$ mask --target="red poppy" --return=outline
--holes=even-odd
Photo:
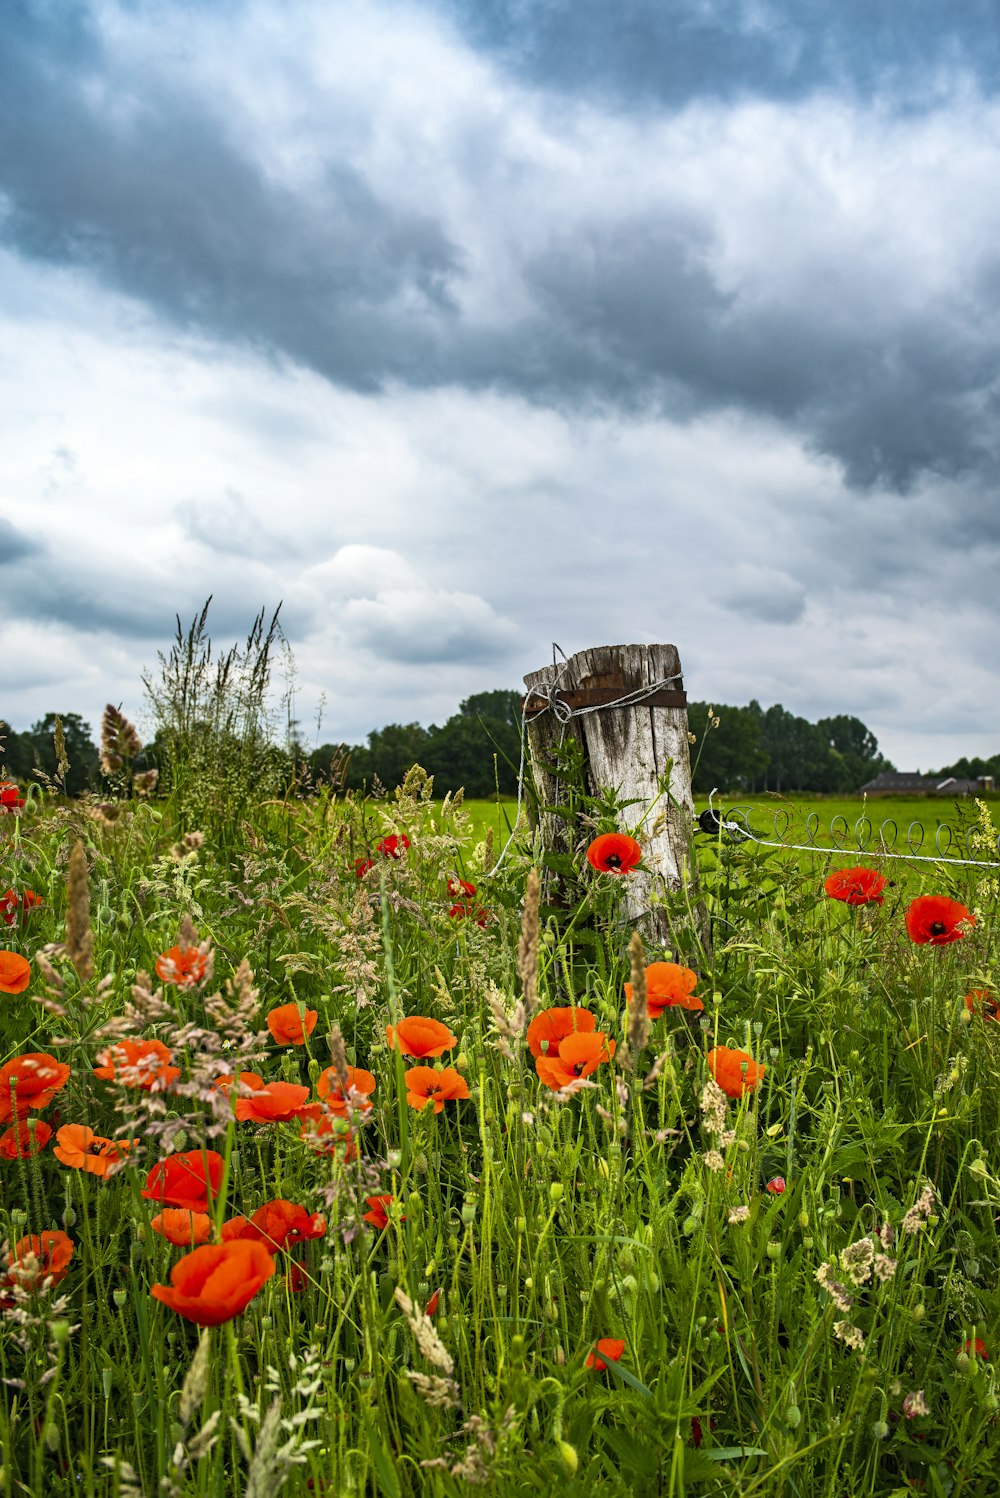
[[[299,1137],[332,1156],[339,1157],[341,1163],[349,1164],[359,1156],[354,1136],[344,1121],[319,1104],[305,1104],[301,1113],[303,1124]]]
[[[198,1247],[178,1261],[171,1270],[169,1287],[158,1284],[151,1286],[152,1295],[187,1319],[201,1326],[214,1326],[229,1321],[244,1309],[275,1271],[274,1258],[262,1243],[239,1240]]]
[[[617,1043],[603,1032],[585,1033],[576,1032],[566,1036],[560,1043],[557,1052],[538,1056],[535,1063],[538,1076],[544,1085],[554,1090],[560,1090],[579,1078],[587,1077],[600,1065],[611,1060],[615,1053]]]
[[[824,890],[828,897],[855,906],[873,903],[881,905],[884,899],[883,892],[888,880],[873,868],[855,867],[832,872],[824,882]]]
[[[987,989],[975,989],[966,994],[964,1000],[965,1006],[970,1012],[980,1014],[981,1018],[1000,1021],[1000,1000]]]
[[[365,1095],[354,1099],[353,1106],[360,1112],[370,1111],[372,1104],[368,1099],[376,1087],[376,1080],[373,1074],[364,1069],[348,1066],[347,1071],[346,1088],[341,1085],[336,1068],[331,1066],[322,1072],[317,1081],[317,1094],[325,1100],[327,1109],[337,1117],[346,1118],[350,1112],[346,1094],[352,1093]]]
[[[362,879],[369,871],[375,867],[374,859],[362,858],[355,861],[355,871],[358,879]]]
[[[555,1007],[538,1012],[528,1025],[526,1037],[530,1052],[533,1057],[557,1054],[560,1043],[567,1036],[574,1033],[589,1033],[594,1031],[596,1022],[594,1015],[586,1009],[573,1007]]]
[[[308,1288],[308,1276],[303,1266],[296,1261],[292,1260],[286,1273],[284,1282],[287,1290],[291,1293],[302,1293]]]
[[[449,916],[453,919],[472,919],[481,929],[486,927],[489,917],[489,912],[484,908],[471,903],[456,903],[449,908]]]
[[[254,1092],[250,1098],[237,1098],[234,1111],[238,1120],[262,1123],[285,1122],[301,1117],[309,1096],[309,1088],[299,1084],[276,1081]]]
[[[262,1077],[255,1073],[247,1071],[241,1071],[237,1076],[230,1074],[221,1074],[213,1080],[211,1085],[228,1094],[237,1079],[242,1086],[257,1091],[267,1086],[266,1081]]]
[[[425,1315],[432,1318],[437,1312],[439,1305],[441,1292],[441,1288],[437,1288],[432,1294],[425,1308]]]
[[[376,850],[384,856],[394,859],[399,859],[405,851],[411,847],[410,838],[404,833],[388,835],[376,845]]]
[[[967,1339],[960,1350],[968,1355],[974,1354],[979,1359],[986,1362],[990,1361],[986,1345],[981,1338],[977,1337],[974,1339]]]
[[[14,994],[22,992],[27,988],[30,981],[30,965],[26,958],[16,953],[6,950],[0,950],[0,992]]]
[[[318,1012],[307,1008],[302,1017],[297,1003],[287,1003],[271,1010],[266,1017],[267,1026],[274,1040],[281,1045],[297,1045],[304,1044],[307,1037],[313,1033],[317,1022]]]
[[[769,1193],[777,1195],[783,1194],[786,1189],[786,1182],[783,1176],[775,1176],[766,1182],[766,1189]]]
[[[212,1197],[218,1193],[224,1169],[223,1157],[217,1152],[196,1150],[169,1156],[150,1170],[141,1195],[147,1199],[196,1212],[207,1212]]]
[[[606,1359],[617,1363],[621,1358],[626,1346],[625,1340],[605,1338],[599,1340],[594,1344],[594,1348],[587,1358],[585,1364],[587,1368],[599,1371],[605,1371],[607,1367]]]
[[[223,1241],[237,1240],[261,1242],[272,1254],[297,1243],[322,1237],[326,1231],[326,1219],[321,1215],[308,1213],[305,1208],[284,1199],[275,1199],[258,1208],[249,1219],[238,1218],[223,1226]]]
[[[7,1255],[7,1267],[21,1266],[16,1279],[25,1289],[43,1288],[45,1280],[55,1285],[65,1278],[75,1246],[66,1233],[60,1230],[49,1230],[39,1235],[29,1235],[21,1238]],[[37,1264],[29,1267],[27,1260],[36,1259]],[[7,1285],[15,1282],[13,1277],[7,1277]]]
[[[208,957],[193,945],[183,950],[176,945],[160,955],[155,962],[155,972],[164,983],[172,983],[184,989],[194,988],[205,977],[208,967]]]
[[[165,1089],[180,1076],[180,1069],[169,1064],[172,1058],[171,1050],[159,1040],[138,1041],[122,1039],[97,1056],[101,1065],[93,1069],[93,1075],[100,1080],[114,1081],[146,1091]]]
[[[692,1012],[702,1011],[705,1005],[692,991],[698,983],[698,975],[692,970],[674,962],[655,962],[645,968],[648,1013],[651,1019],[658,1019],[666,1007],[679,1007]],[[629,1005],[633,1000],[633,984],[625,983],[624,989]]]
[[[724,1046],[711,1049],[707,1057],[707,1064],[717,1085],[732,1099],[740,1099],[747,1093],[755,1089],[765,1072],[765,1065],[756,1063],[748,1053]]]
[[[102,1178],[110,1177],[122,1166],[130,1149],[138,1145],[140,1141],[113,1140],[96,1134],[87,1126],[75,1124],[63,1125],[57,1132],[53,1155],[68,1168],[79,1169]]]
[[[41,1119],[29,1121],[21,1119],[6,1129],[0,1137],[0,1156],[7,1159],[28,1158],[38,1154],[50,1140],[53,1132],[50,1126]]]
[[[620,833],[610,833],[599,836],[591,842],[586,851],[586,856],[591,865],[600,872],[619,874],[623,874],[638,866],[642,857],[642,850],[638,842],[629,835]]]
[[[468,881],[449,878],[447,884],[447,891],[450,896],[457,898],[460,896],[471,897],[476,894],[476,886]]]
[[[446,1100],[466,1099],[470,1096],[467,1083],[455,1069],[449,1068],[438,1071],[429,1067],[415,1067],[407,1070],[404,1074],[406,1089],[407,1104],[421,1112],[430,1101],[435,1114],[442,1112]]]
[[[43,899],[30,889],[24,890],[20,897],[13,889],[8,889],[0,899],[0,918],[9,926],[13,926],[17,921],[19,909],[26,914],[32,909],[39,907],[44,904]]]
[[[394,1200],[392,1193],[365,1197],[370,1209],[363,1217],[363,1220],[371,1224],[380,1231],[384,1231],[388,1227],[390,1219],[386,1209]],[[405,1221],[404,1217],[400,1217],[399,1221]]]
[[[25,804],[24,798],[20,796],[18,787],[13,782],[0,782],[0,812],[5,812],[22,808]]]
[[[153,1230],[175,1246],[190,1247],[199,1246],[209,1241],[212,1235],[213,1225],[212,1218],[206,1213],[177,1208],[165,1208],[161,1213],[153,1217],[150,1224]]]
[[[22,1120],[31,1109],[43,1110],[70,1077],[70,1066],[59,1062],[48,1053],[24,1053],[0,1067],[0,1122],[9,1122],[15,1115]]]
[[[967,929],[975,924],[975,918],[964,904],[945,896],[929,895],[918,897],[912,901],[905,914],[906,928],[911,940],[916,944],[944,945],[961,939],[967,934]]]
[[[402,1054],[421,1059],[441,1056],[445,1050],[449,1050],[457,1043],[457,1039],[446,1026],[436,1020],[420,1016],[410,1016],[402,1020],[398,1026],[387,1025],[386,1030],[388,1043],[391,1049],[398,1049]]]

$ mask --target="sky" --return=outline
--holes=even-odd
[[[473,691],[516,687],[553,652],[628,641],[676,644],[691,698],[862,717],[899,769],[936,768],[961,755],[1000,753],[1000,17],[990,0],[557,0],[10,0],[0,20],[0,714],[19,730],[51,711],[80,712],[95,728],[108,700],[148,727],[141,680],[210,594],[212,639],[226,646],[276,604],[294,660],[293,709],[306,742],[357,742],[386,722],[441,722]]]

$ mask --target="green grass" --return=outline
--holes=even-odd
[[[679,898],[672,907],[677,958],[697,968],[703,1012],[667,1009],[630,1063],[622,989],[631,972],[617,880],[578,867],[576,904],[550,916],[539,945],[539,1006],[585,1006],[618,1050],[563,1102],[542,1085],[520,1030],[518,937],[528,861],[516,841],[498,877],[488,880],[475,854],[493,817],[495,853],[507,832],[488,802],[443,815],[415,782],[393,802],[266,803],[222,839],[207,808],[198,829],[176,825],[173,804],[127,806],[114,822],[41,802],[0,824],[1,888],[34,888],[46,904],[3,934],[7,947],[34,960],[29,990],[2,996],[0,1058],[46,1051],[71,1064],[71,1078],[39,1117],[139,1140],[125,1170],[107,1181],[59,1163],[50,1143],[34,1161],[0,1160],[0,1230],[9,1241],[62,1228],[75,1245],[66,1278],[0,1316],[2,1494],[257,1494],[460,1495],[481,1480],[485,1492],[793,1498],[891,1498],[905,1492],[991,1494],[1000,1450],[994,1366],[961,1351],[974,1336],[1000,1351],[1000,1184],[992,1144],[1000,1111],[1000,1026],[964,1005],[969,989],[997,992],[997,882],[985,871],[951,869],[947,887],[976,913],[968,935],[938,949],[909,942],[902,917],[914,891],[940,892],[940,868],[916,866],[884,905],[853,909],[823,898],[813,855],[784,859],[744,845],[702,847],[702,877],[715,943],[707,953]],[[146,1172],[165,1156],[164,1129],[179,1150],[217,1149],[229,1163],[217,1223],[281,1197],[325,1218],[324,1234],[276,1253],[276,1270],[239,1315],[203,1333],[149,1293],[184,1255],[153,1231]],[[353,1118],[358,1159],[309,1148],[297,1122],[258,1124],[216,1109],[204,1078],[223,1067],[316,1087],[338,1025],[351,1063],[374,1074],[371,1112]],[[423,1115],[406,1104],[405,1072],[417,1063],[387,1049],[385,1026],[417,1013],[447,1024],[457,1043],[429,1066],[454,1067],[470,1094]],[[102,1026],[133,1004],[129,1033],[167,1043],[186,1090],[157,1096],[93,1078]],[[87,979],[52,945],[65,936],[67,856],[77,839],[87,851],[95,974]],[[721,1136],[704,1105],[708,1050],[722,1044],[748,1051],[766,1068],[760,1085],[729,1106]],[[214,982],[184,991],[140,978],[176,939],[185,913],[214,953]],[[294,1000],[319,1017],[306,1045],[278,1047],[263,1026],[268,1010]],[[476,882],[487,922],[451,918],[447,880]],[[598,1371],[586,1359],[598,1338],[624,1341],[621,1359]],[[388,832],[406,831],[412,847],[396,861],[373,852]],[[387,1229],[364,1222],[370,1195],[393,1197]],[[420,1309],[441,1291],[431,1325],[400,1308],[398,1288]],[[376,867],[359,882],[354,862],[371,851]],[[295,1263],[305,1287],[293,1292],[285,1277]],[[253,1012],[241,1020],[229,983]]]

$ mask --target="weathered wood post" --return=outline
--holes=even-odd
[[[686,887],[701,942],[707,943],[707,920],[699,896],[693,850],[693,810],[686,701],[678,651],[672,644],[598,646],[524,676],[528,749],[535,785],[543,804],[560,804],[559,781],[550,768],[555,750],[570,737],[582,745],[588,793],[613,790],[621,801],[635,802],[621,812],[621,831],[638,829],[644,852],[644,869],[622,877],[625,913],[653,946],[676,946],[665,908],[652,902],[656,893]],[[543,844],[548,851],[568,852],[587,837],[586,829],[569,826],[564,817],[542,812],[540,822]]]

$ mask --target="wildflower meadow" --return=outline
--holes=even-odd
[[[577,797],[575,853],[552,858],[523,823],[506,848],[474,838],[458,795],[439,801],[419,767],[392,796],[284,782],[245,754],[212,753],[177,731],[165,773],[132,772],[140,738],[124,714],[109,708],[103,736],[107,795],[67,799],[58,786],[0,785],[0,1279],[0,1493],[7,1495],[455,1495],[466,1492],[817,1498],[998,1492],[1000,990],[998,986],[996,833],[986,801],[968,813],[983,865],[775,856],[719,833],[695,835],[692,880],[667,895],[672,944],[654,950],[622,916],[622,890],[643,858],[643,826],[626,828],[607,787],[599,800]]]

